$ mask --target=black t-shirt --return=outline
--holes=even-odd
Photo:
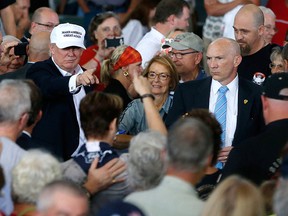
[[[245,141],[234,147],[231,151],[227,162],[224,167],[222,176],[221,180],[228,176],[233,174],[237,174],[249,179],[255,183],[260,185],[263,181],[268,180],[275,177],[279,169],[281,162],[280,156],[283,148],[288,140],[288,119],[284,119],[269,123],[266,127],[264,132],[256,136]]]
[[[15,0],[0,0],[0,10],[5,8],[10,5],[15,3],[17,1]]]
[[[239,66],[238,68],[238,72],[239,76],[251,81],[259,85],[263,85],[262,84],[269,75],[271,75],[271,69],[269,68],[269,64],[271,63],[270,59],[270,55],[272,51],[272,48],[276,46],[276,44],[269,44],[267,45],[257,52],[251,55],[247,56],[242,56],[242,61]]]

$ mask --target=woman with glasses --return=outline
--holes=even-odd
[[[135,135],[142,131],[148,129],[146,118],[144,112],[144,108],[141,100],[145,97],[150,97],[154,99],[154,104],[161,116],[164,121],[172,104],[173,95],[170,95],[170,91],[174,91],[178,83],[178,76],[175,65],[169,57],[165,55],[166,56],[156,56],[153,58],[151,60],[144,71],[143,76],[147,78],[151,85],[151,90],[152,94],[148,94],[142,95],[141,99],[136,99],[131,102],[127,107],[122,114],[120,118],[120,122],[118,128],[119,131],[126,131],[124,132],[131,135]]]
[[[272,52],[270,56],[271,63],[269,65],[272,74],[280,72],[284,72],[285,70],[285,64],[284,60],[282,56],[282,48],[278,46],[277,46],[272,49]]]
[[[94,44],[88,47],[84,50],[79,63],[83,68],[87,69],[96,68],[95,75],[100,79],[100,71],[102,62],[109,57],[115,48],[114,47],[106,48],[105,45],[105,39],[107,38],[111,39],[115,37],[120,37],[122,33],[120,24],[119,19],[115,13],[111,12],[103,12],[105,13],[97,14],[91,21],[88,32],[89,30],[90,39]],[[97,90],[103,90],[105,86],[101,85],[97,85]]]

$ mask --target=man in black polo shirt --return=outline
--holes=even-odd
[[[280,155],[283,148],[288,140],[288,73],[286,72],[274,74],[268,77],[265,83],[263,93],[261,97],[263,105],[263,113],[266,125],[265,129],[262,133],[243,142],[233,148],[230,153],[229,158],[223,170],[223,177],[222,179],[232,174],[239,174],[249,179],[255,183],[260,184],[264,181],[274,177],[281,163]]]

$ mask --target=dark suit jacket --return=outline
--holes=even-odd
[[[32,65],[34,64],[32,63],[26,63],[24,66],[16,70],[17,71],[7,73],[0,75],[0,81],[4,80],[5,79],[26,79],[26,76],[27,72]]]
[[[249,81],[239,78],[238,103],[238,110],[237,123],[235,132],[234,136],[233,145],[249,137],[259,133],[264,126],[264,122],[262,112],[262,105],[260,96],[262,88],[259,86]],[[187,82],[179,85],[176,90],[173,100],[173,104],[170,110],[166,119],[166,124],[169,128],[180,116],[194,109],[200,108],[209,109],[210,88],[211,86],[212,79],[213,78],[209,77],[204,79]],[[247,101],[247,103],[244,103],[244,100]]]
[[[56,67],[51,58],[50,59],[40,62],[35,63],[27,72],[27,78],[32,79],[42,92],[44,104],[43,105],[43,115],[41,120],[37,124],[33,131],[32,136],[36,141],[39,140],[39,143],[46,143],[46,146],[38,146],[43,147],[50,151],[61,159],[67,160],[76,149],[79,143],[79,128],[76,116],[76,113],[73,100],[73,96],[69,91],[69,76],[63,76]],[[93,90],[94,86],[84,88],[86,92]]]

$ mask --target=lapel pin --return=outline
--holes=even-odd
[[[249,102],[248,101],[247,99],[244,99],[244,103],[245,105]]]

